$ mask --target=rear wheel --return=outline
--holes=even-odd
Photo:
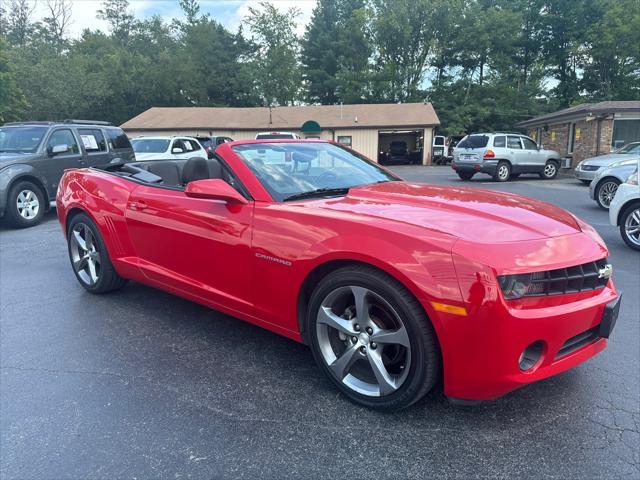
[[[374,268],[367,266],[344,267],[330,274],[321,281],[312,294],[307,315],[307,329],[309,342],[316,362],[341,392],[351,400],[367,407],[382,410],[397,410],[407,407],[422,398],[435,384],[440,368],[440,356],[434,331],[420,304],[399,282]]]
[[[494,181],[502,182],[506,182],[510,178],[511,172],[511,166],[508,162],[504,161],[500,161],[497,166],[493,176]]]
[[[18,181],[10,189],[7,199],[6,217],[9,224],[16,228],[25,228],[34,226],[40,223],[44,215],[45,209],[45,200],[44,195],[39,187],[29,181]]]
[[[461,180],[465,181],[469,180],[473,177],[475,173],[473,172],[457,172],[458,175]]]
[[[92,293],[105,293],[122,288],[128,281],[118,275],[111,262],[103,240],[98,229],[92,220],[83,212],[73,217],[70,223],[67,234],[69,256],[73,270],[80,284],[88,291]]]
[[[607,178],[598,184],[594,193],[595,195],[596,201],[601,208],[608,210],[611,202],[613,199],[621,182],[614,178]]]
[[[623,239],[628,246],[636,250],[640,250],[640,203],[635,203],[624,209],[620,217],[620,232]]]
[[[558,173],[558,164],[554,161],[550,160],[546,162],[543,170],[540,174],[540,177],[546,180],[550,180],[555,178]]]

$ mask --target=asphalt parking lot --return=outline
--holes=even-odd
[[[403,413],[381,414],[355,406],[340,395],[315,366],[309,349],[256,327],[142,285],[131,284],[119,293],[92,297],[78,285],[68,262],[65,242],[53,213],[39,226],[25,231],[0,227],[0,477],[5,478],[293,478],[471,478],[475,477],[640,478],[640,255],[626,247],[604,211],[588,198],[587,188],[568,176],[549,181],[527,176],[505,184],[493,183],[484,175],[463,184],[448,167],[398,167],[394,169],[407,180],[486,188],[527,195],[564,207],[593,225],[607,242],[618,288],[625,292],[620,317],[606,351],[571,371],[512,393],[496,401],[469,407],[452,406],[437,392]]]

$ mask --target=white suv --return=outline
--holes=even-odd
[[[610,223],[615,226],[619,226],[621,236],[627,245],[636,250],[640,250],[640,194],[639,173],[637,169],[626,181],[618,187],[614,197],[609,206],[609,213]]]
[[[208,158],[207,153],[196,139],[191,137],[154,136],[152,137],[139,137],[132,140],[131,141],[135,155],[137,161],[157,160],[188,159],[194,157]]]
[[[529,137],[520,134],[498,133],[480,133],[468,135],[460,141],[454,149],[452,167],[462,180],[469,180],[477,173],[485,173],[491,175],[494,181],[502,182],[526,173],[538,173],[542,179],[552,179],[556,177],[561,164],[559,152],[549,150],[545,150]]]

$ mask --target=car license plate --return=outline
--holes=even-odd
[[[606,305],[604,311],[601,322],[598,334],[599,336],[604,338],[608,338],[613,330],[619,313],[620,304],[622,296],[620,292],[618,298],[612,302]]]
[[[472,154],[461,154],[460,156],[460,160],[465,161],[474,161],[476,156]]]
[[[434,154],[437,155],[442,155],[443,153],[443,149],[441,148],[438,148],[434,149]]]

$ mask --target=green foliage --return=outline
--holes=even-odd
[[[295,34],[296,20],[301,11],[294,7],[282,13],[271,3],[260,2],[260,8],[249,7],[249,15],[245,20],[253,34],[253,38],[258,47],[257,53],[251,62],[255,65],[257,87],[263,105],[291,105],[298,99],[301,80],[301,74],[298,62],[298,40]]]
[[[21,89],[18,84],[15,71],[11,64],[10,57],[8,53],[6,41],[0,36],[0,123],[17,120],[19,120],[27,106],[25,97]]]
[[[175,0],[182,10],[182,18],[167,22],[158,16],[139,20],[132,14],[128,0],[103,0],[98,14],[109,24],[109,33],[87,30],[76,40],[68,37],[69,0],[49,0],[45,17],[40,23],[33,20],[33,3],[27,0],[0,0],[0,121],[27,119],[42,120],[81,117],[123,122],[152,106],[242,106],[298,104],[304,102],[324,104],[431,101],[442,121],[441,134],[512,128],[521,119],[585,101],[640,99],[640,2],[636,0],[319,0],[303,36],[297,36],[298,9],[285,10],[273,2],[251,7],[243,29],[233,32],[201,10],[198,0]]]

